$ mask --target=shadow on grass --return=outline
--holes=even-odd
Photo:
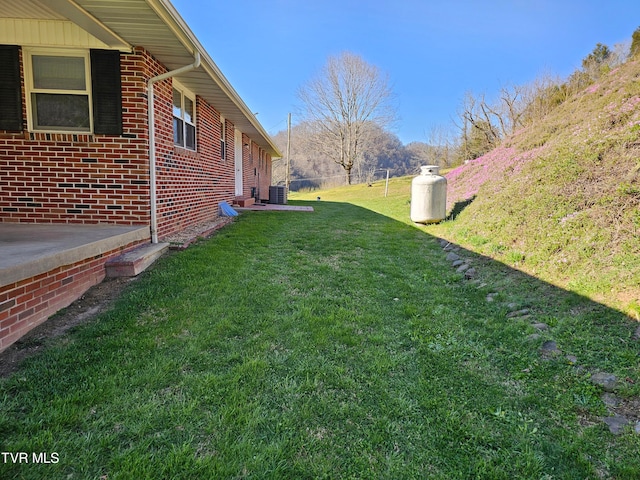
[[[459,201],[455,203],[451,211],[445,220],[449,221],[453,220],[468,206],[476,199],[476,194],[470,198],[463,201]]]
[[[244,212],[233,224],[182,252],[163,258],[128,289],[113,309],[69,334],[71,338],[36,356],[15,375],[0,381],[0,435],[3,452],[58,452],[62,461],[55,465],[0,465],[7,478],[67,478],[80,471],[88,477],[167,478],[546,478],[637,478],[640,473],[640,437],[631,432],[639,413],[633,408],[639,385],[637,344],[631,339],[635,325],[619,312],[433,236],[411,225],[351,204],[324,202],[291,202],[313,206],[316,212]],[[618,415],[630,424],[619,437],[611,434],[604,419]],[[617,380],[604,391],[589,378],[599,372],[615,374]]]

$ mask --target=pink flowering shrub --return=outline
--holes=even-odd
[[[637,108],[640,103],[640,96],[634,96],[627,99],[621,104],[617,101],[610,102],[604,109],[607,113],[628,113],[632,112],[637,109]]]
[[[452,208],[455,203],[467,200],[476,195],[481,187],[487,182],[501,179],[506,175],[515,175],[519,173],[526,162],[536,157],[545,147],[540,147],[524,152],[517,153],[516,148],[501,146],[484,155],[468,162],[448,172],[445,176],[448,182],[447,209]]]
[[[590,86],[585,90],[588,93],[594,93],[598,90],[599,86],[598,84],[594,84]]]

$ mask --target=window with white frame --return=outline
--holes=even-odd
[[[195,104],[195,96],[191,94],[174,81],[173,94],[173,122],[174,144],[184,147],[191,150],[196,150]]]
[[[89,51],[59,50],[34,50],[26,50],[26,83],[29,118],[29,128],[34,130],[53,131],[88,132],[92,131],[90,64],[89,59]]]

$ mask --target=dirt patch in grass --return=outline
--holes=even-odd
[[[233,222],[233,217],[224,217],[220,216],[209,220],[207,220],[185,228],[179,231],[174,233],[170,236],[162,238],[162,241],[170,243],[172,249],[179,250],[183,250],[200,238],[207,238],[215,233],[216,231]]]
[[[51,317],[43,323],[29,332],[5,350],[0,353],[0,378],[8,377],[17,370],[24,360],[38,353],[54,340],[63,335],[70,329],[81,324],[88,322],[107,309],[120,295],[126,285],[136,278],[108,278],[91,288],[69,306]]]

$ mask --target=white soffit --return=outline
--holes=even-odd
[[[23,46],[68,47],[94,48],[99,49],[107,49],[111,47],[72,22],[65,20],[37,19],[5,18],[0,18],[0,44],[15,44]]]
[[[41,44],[57,44],[66,42],[64,34],[73,39],[83,38],[75,31],[79,28],[96,39],[89,41],[82,40],[80,44],[100,45],[104,48],[111,48],[126,51],[131,51],[131,45],[71,0],[0,0],[0,16],[2,17],[6,35],[10,28],[12,33],[16,32],[16,42],[20,35],[36,39],[44,34],[54,37],[56,40],[43,40]],[[10,23],[8,19],[15,19]]]

